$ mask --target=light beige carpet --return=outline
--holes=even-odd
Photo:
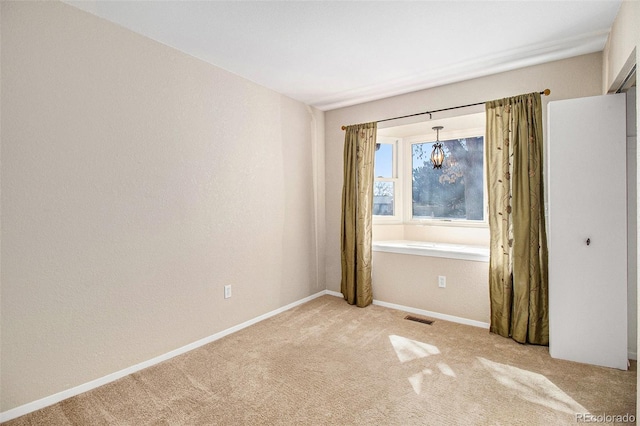
[[[377,306],[356,308],[333,296],[324,296],[188,353],[94,390],[6,423],[10,425],[286,425],[548,425],[576,424],[576,414],[635,414],[636,372],[610,369],[551,359],[546,347],[520,345],[511,340],[490,334],[487,330],[438,320],[431,326],[403,319],[406,313]]]

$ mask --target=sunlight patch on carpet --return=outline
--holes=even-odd
[[[409,377],[408,379],[414,391],[419,396],[422,390],[422,385],[426,376],[432,374],[432,371],[430,369],[426,369]]]
[[[514,390],[520,398],[562,412],[573,415],[577,413],[589,413],[586,409],[565,393],[543,375],[535,373],[515,367],[491,361],[484,358],[478,357],[478,359],[485,368],[490,372],[494,379],[504,386]]]
[[[401,363],[438,354],[440,354],[440,350],[435,346],[425,343],[405,338],[405,337],[394,335],[390,335],[389,338],[398,358]]]
[[[456,377],[456,375],[449,365],[441,362],[436,365],[442,374],[452,377]]]

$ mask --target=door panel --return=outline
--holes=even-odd
[[[549,260],[550,353],[551,357],[622,369],[627,369],[627,304],[626,159],[625,96],[621,94],[550,102],[548,106],[548,128]]]

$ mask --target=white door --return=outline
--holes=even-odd
[[[550,353],[551,357],[627,370],[627,310],[626,155],[625,94],[619,94],[550,102],[548,106],[548,180],[549,210],[548,236],[549,252],[549,297]]]

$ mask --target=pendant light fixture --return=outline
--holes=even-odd
[[[442,147],[442,143],[439,140],[439,132],[444,126],[436,126],[431,128],[437,132],[437,140],[433,145],[433,149],[431,155],[431,160],[434,169],[441,169],[445,158],[445,155]]]

